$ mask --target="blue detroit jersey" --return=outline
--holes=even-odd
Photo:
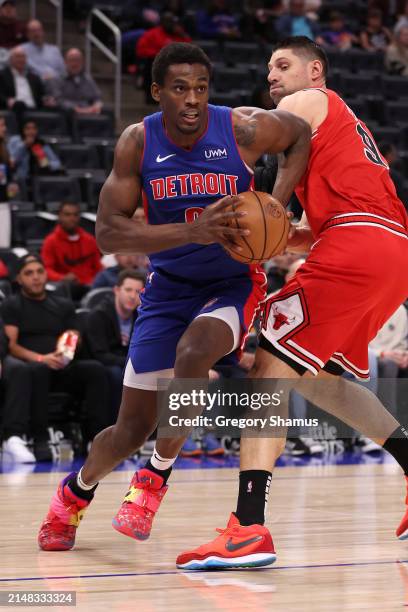
[[[195,144],[191,150],[186,150],[172,142],[166,133],[161,112],[151,115],[144,119],[145,141],[141,171],[144,205],[148,223],[156,225],[160,224],[192,222],[202,209],[224,196],[247,191],[250,187],[253,175],[240,157],[232,125],[232,108],[208,105],[209,116],[207,130]],[[188,280],[218,280],[249,273],[249,266],[233,260],[219,244],[204,245],[190,244],[156,253],[149,255],[153,270],[157,269]]]

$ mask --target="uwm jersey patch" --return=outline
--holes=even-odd
[[[227,195],[234,195],[251,189],[253,174],[242,160],[235,139],[232,122],[232,108],[208,105],[208,120],[206,132],[198,139],[190,150],[183,149],[171,140],[166,131],[162,113],[156,113],[144,119],[145,140],[141,172],[144,208],[148,224],[191,223],[209,205]],[[232,260],[219,244],[205,245],[191,244],[150,255],[150,260],[153,268],[181,277],[189,279],[215,280],[247,273],[250,267]]]

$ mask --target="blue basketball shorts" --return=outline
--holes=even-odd
[[[198,316],[212,316],[223,320],[231,327],[234,337],[234,344],[230,353],[219,362],[225,364],[236,364],[247,335],[257,314],[261,302],[266,298],[266,276],[259,266],[248,266],[248,274],[237,277],[204,283],[191,283],[156,271],[151,274],[141,298],[141,303],[130,343],[124,378],[124,386],[150,390],[157,390],[157,378],[172,378],[178,342],[188,327]]]

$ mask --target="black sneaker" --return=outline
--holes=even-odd
[[[298,438],[288,438],[286,445],[286,448],[290,455],[297,456],[306,455],[310,456],[323,453],[324,449],[320,442],[316,441],[312,438],[304,437],[302,436]]]

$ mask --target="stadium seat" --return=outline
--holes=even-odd
[[[101,140],[105,138],[111,139],[115,137],[114,125],[112,115],[102,114],[101,115],[75,116],[73,122],[73,131],[77,142],[86,142],[87,138],[97,139]]]
[[[379,74],[377,79],[373,74],[367,75],[344,74],[342,77],[342,89],[343,95],[350,97],[358,96],[362,94],[367,95],[373,95],[378,94],[380,86]]]
[[[387,99],[392,99],[399,100],[402,98],[408,98],[408,80],[406,77],[392,76],[382,75],[382,85],[383,93]]]
[[[348,55],[351,61],[351,67],[352,71],[358,74],[364,74],[367,72],[382,72],[384,68],[384,54],[381,52],[377,52],[369,53],[365,50],[353,49],[347,52]]]
[[[345,100],[347,104],[359,119],[362,119],[364,122],[369,116],[365,98],[354,98],[352,99],[347,99]]]
[[[330,70],[327,80],[327,88],[332,89],[340,94],[342,91],[342,74],[340,70]]]
[[[208,56],[212,62],[221,60],[223,56],[219,43],[217,41],[209,40],[194,40],[194,44],[200,47]]]
[[[394,124],[395,122],[400,123],[408,123],[408,100],[404,102],[388,101],[387,104],[387,115],[389,124]]]
[[[222,92],[229,92],[232,90],[240,90],[248,81],[248,69],[225,67],[217,70],[214,76],[214,86],[217,91]]]
[[[29,252],[40,254],[43,242],[43,239],[28,239],[26,242],[26,247]]]
[[[223,105],[231,107],[235,107],[243,105],[249,102],[243,102],[242,92],[234,90],[232,91],[226,92],[212,91],[210,94],[210,103],[217,105]]]
[[[7,130],[8,136],[19,134],[19,130],[15,114],[13,112],[9,111],[2,110],[1,112],[0,110],[0,117],[2,117],[5,119]]]
[[[92,289],[82,298],[81,303],[81,309],[87,309],[91,310],[94,308],[100,303],[108,296],[112,296],[112,289],[107,287]]]
[[[41,212],[17,211],[13,217],[14,225],[13,231],[15,244],[19,246],[25,246],[29,249],[29,244],[31,240],[42,242],[43,238],[52,230],[55,224],[55,219],[43,216]]]
[[[8,268],[10,277],[13,279],[18,259],[18,256],[14,252],[9,249],[0,249],[0,258],[7,267]]]
[[[98,206],[99,200],[99,195],[102,187],[105,181],[105,177],[94,175],[87,180],[87,202],[90,210],[96,210]]]
[[[223,59],[227,64],[232,66],[245,63],[250,64],[257,64],[262,59],[259,45],[257,43],[245,42],[225,42],[223,49]]]
[[[59,145],[57,151],[63,165],[70,175],[74,175],[79,173],[83,174],[90,171],[101,168],[100,156],[98,154],[96,147],[88,144],[66,144],[62,145]],[[74,173],[71,172],[73,169]]]
[[[401,131],[398,127],[393,127],[387,126],[389,127],[373,127],[372,130],[375,139],[377,143],[383,141],[390,142],[398,147],[400,143],[401,137]]]
[[[5,298],[10,296],[12,293],[12,287],[10,281],[6,279],[0,279],[0,302],[2,302]]]
[[[331,75],[332,69],[336,69],[344,71],[352,71],[352,57],[348,51],[344,52],[330,49],[326,49],[326,53],[328,57],[329,63],[329,73]]]
[[[35,121],[39,131],[40,136],[47,139],[57,137],[70,137],[70,136],[66,114],[62,112],[40,111],[30,111],[25,113],[24,119]]]
[[[80,185],[78,179],[70,177],[59,176],[57,177],[36,177],[33,181],[33,198],[36,203],[54,202],[56,201],[60,202],[64,201],[79,202],[81,199],[81,194]]]
[[[112,169],[113,165],[115,145],[107,145],[98,147],[100,156],[102,160],[102,165],[109,174]]]

